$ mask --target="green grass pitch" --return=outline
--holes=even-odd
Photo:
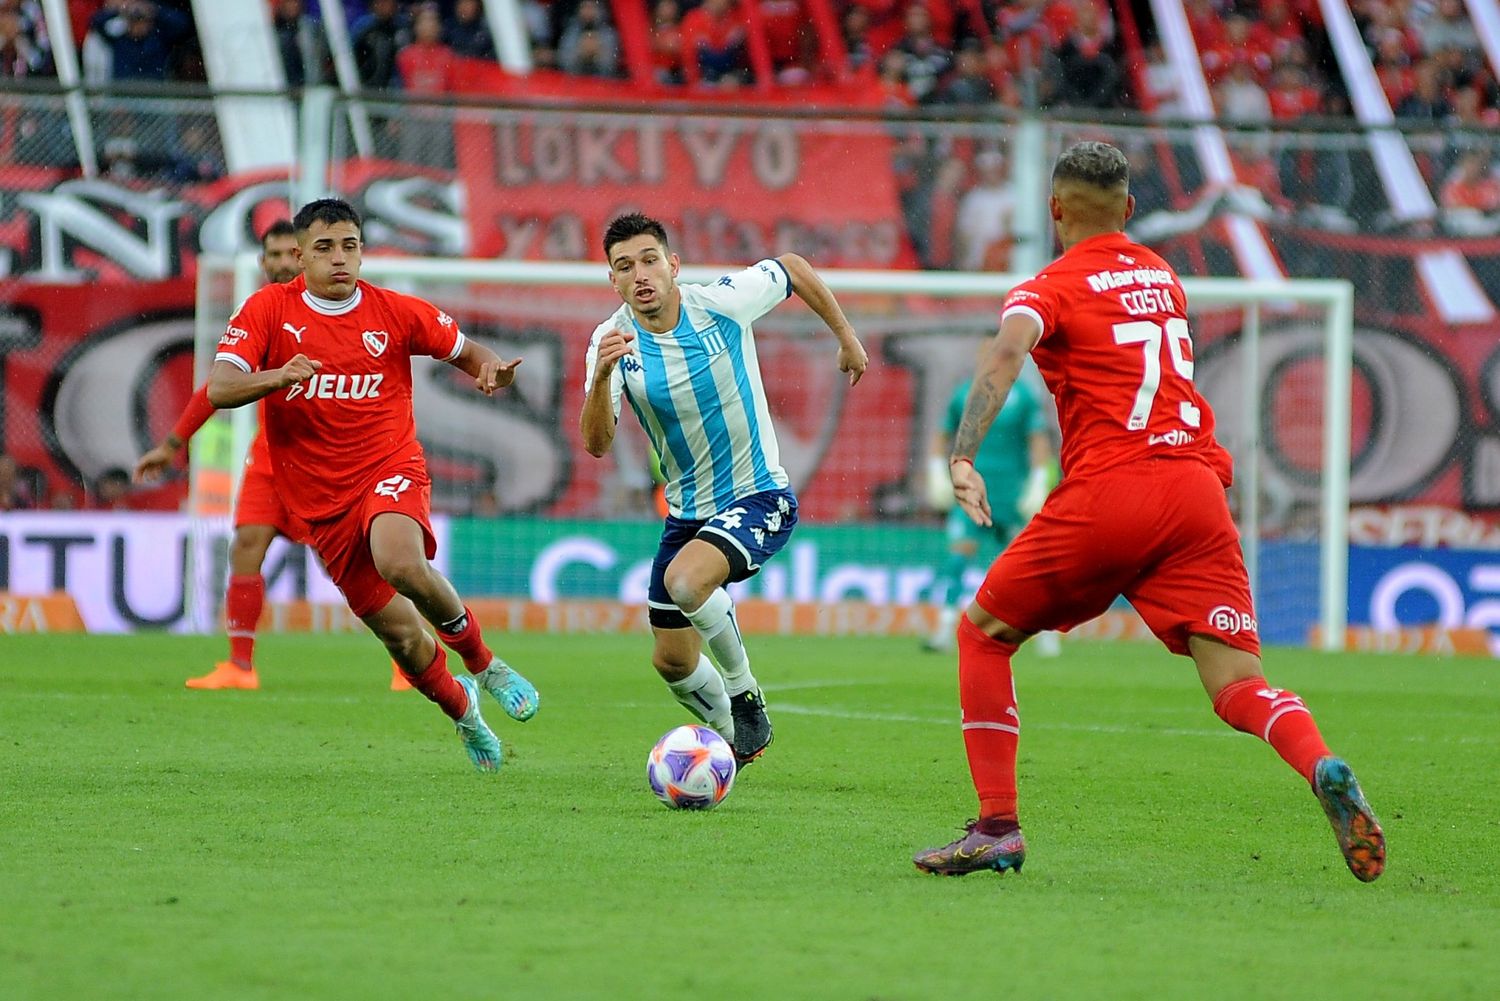
[[[1332,746],[1351,760],[1387,830],[1391,856],[1383,879],[1365,886],[1348,875],[1315,799],[1265,744],[1227,730],[1213,715],[1188,663],[1145,645],[1070,644],[1057,662],[1020,654],[1022,820],[1031,850],[1023,874],[942,879],[917,873],[910,852],[948,840],[974,808],[958,729],[954,662],[899,639],[750,639],[776,728],[776,743],[714,813],[669,812],[648,793],[643,762],[653,740],[686,718],[648,666],[645,636],[491,636],[492,642],[541,687],[542,712],[523,727],[485,703],[509,757],[499,776],[474,773],[442,715],[417,694],[388,692],[388,662],[369,636],[267,637],[260,642],[261,692],[189,692],[181,684],[221,654],[220,638],[0,636],[0,996],[7,999],[746,998],[1122,998],[1471,999],[1500,997],[1500,667],[1491,661],[1270,652],[1269,677],[1306,697]]]

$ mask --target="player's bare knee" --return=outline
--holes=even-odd
[[[690,568],[678,568],[674,565],[668,567],[663,581],[674,603],[685,612],[691,612],[700,607],[712,593],[717,584],[712,581],[703,579]]]

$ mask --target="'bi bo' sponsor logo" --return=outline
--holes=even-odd
[[[1209,611],[1207,621],[1213,628],[1228,635],[1237,635],[1243,633],[1258,634],[1258,625],[1254,617],[1249,613],[1240,611],[1226,604],[1216,606]]]

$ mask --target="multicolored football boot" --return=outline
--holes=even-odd
[[[471,677],[461,676],[455,679],[464,689],[468,699],[467,709],[462,718],[456,721],[456,730],[471,761],[478,770],[486,772],[498,771],[503,761],[502,744],[482,718],[480,711],[479,687]]]
[[[1382,874],[1385,863],[1385,840],[1379,823],[1363,794],[1357,780],[1348,764],[1339,757],[1327,756],[1318,760],[1315,767],[1313,789],[1331,824],[1347,866],[1356,878],[1364,882],[1372,882]]]
[[[475,676],[476,680],[495,697],[509,717],[524,723],[535,715],[539,706],[539,694],[534,685],[496,656],[491,662],[489,667]]]
[[[971,820],[964,826],[965,835],[941,848],[928,849],[914,856],[913,861],[917,868],[926,873],[953,876],[960,876],[975,872],[989,870],[1000,872],[1011,870],[1019,873],[1025,860],[1026,849],[1023,835],[1018,825],[1014,825],[1004,833],[996,835],[983,833],[979,829],[980,820]]]

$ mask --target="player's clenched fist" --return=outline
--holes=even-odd
[[[841,340],[838,356],[839,371],[849,374],[849,383],[852,387],[858,382],[868,367],[868,356],[859,339],[851,334],[847,338]]]
[[[284,388],[302,383],[316,373],[323,366],[320,361],[309,359],[306,355],[299,353],[280,368],[280,387]]]
[[[492,395],[496,389],[507,387],[513,383],[516,369],[523,359],[518,358],[513,361],[507,362],[500,360],[483,362],[476,377],[476,388],[486,395]]]
[[[634,331],[618,324],[599,341],[596,363],[596,379],[607,379],[612,373],[619,360],[631,352],[631,343],[635,338]]]

